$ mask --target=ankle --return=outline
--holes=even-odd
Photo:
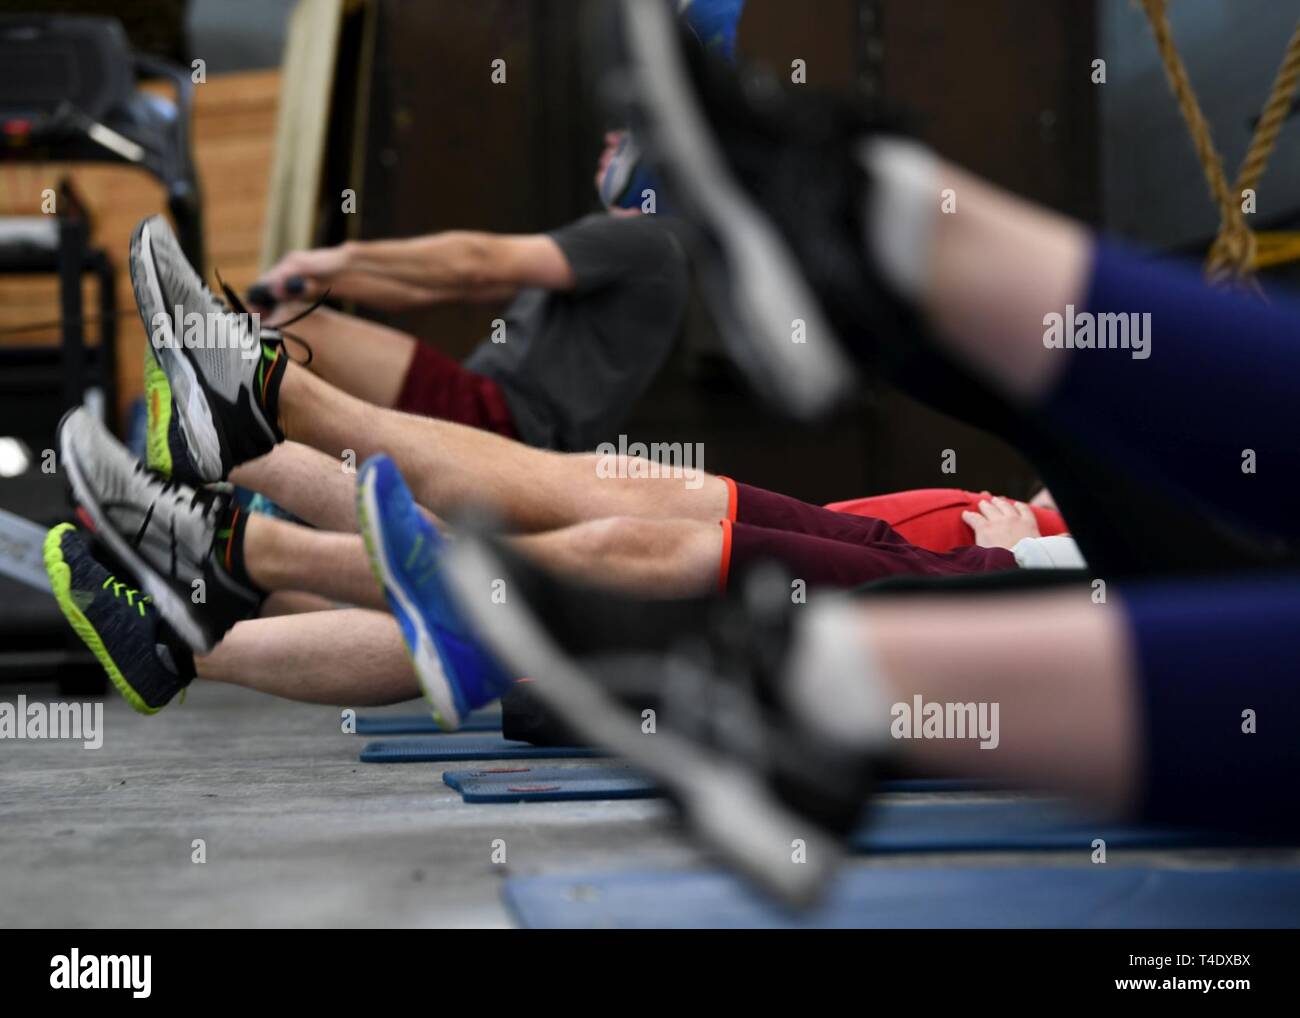
[[[268,522],[265,518],[250,513],[232,500],[225,518],[218,527],[213,550],[213,555],[221,569],[237,583],[255,591],[265,597],[267,591],[249,572],[249,532],[256,534],[260,526]]]
[[[282,442],[286,435],[286,383],[295,375],[290,370],[290,360],[283,345],[276,345],[268,358],[264,355],[263,364],[259,372],[257,397],[266,418],[278,432],[278,437]],[[291,393],[294,387],[291,382],[287,388]]]
[[[871,202],[867,213],[866,240],[874,261],[888,284],[907,302],[918,305],[923,303],[930,283],[932,253],[938,217],[944,198],[940,189],[939,161],[930,151],[915,143],[892,138],[878,138],[862,146],[861,157],[872,178]]]
[[[861,607],[844,597],[830,596],[813,601],[800,612],[792,636],[786,667],[785,695],[789,707],[813,729],[833,742],[886,756],[891,748],[889,728],[893,696],[866,627]]]

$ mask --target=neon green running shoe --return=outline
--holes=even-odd
[[[165,374],[159,364],[150,342],[146,341],[144,348],[144,369],[143,374],[146,405],[146,458],[149,468],[169,478],[173,476],[173,455],[170,446],[170,430],[172,419],[172,394]]]
[[[137,712],[153,715],[180,693],[194,678],[193,654],[163,621],[149,597],[111,573],[94,558],[84,537],[73,524],[61,524],[48,532],[44,546],[44,561],[54,595],[67,621],[101,665],[118,691]]]

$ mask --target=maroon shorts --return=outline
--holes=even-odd
[[[1017,567],[1013,554],[1006,549],[969,546],[938,553],[912,545],[882,520],[827,509],[725,478],[729,491],[728,517],[722,523],[724,537],[719,580],[720,589],[725,589],[730,575],[746,570],[761,561],[774,561],[784,566],[794,577],[804,580],[808,587],[848,588],[893,575],[922,575],[939,576],[1012,570]]]
[[[499,385],[491,379],[467,370],[460,363],[436,350],[426,343],[419,342],[414,353],[395,407],[405,412],[447,420],[517,438],[513,417]]]

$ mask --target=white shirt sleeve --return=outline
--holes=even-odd
[[[1083,568],[1087,565],[1074,539],[1067,534],[1054,536],[1022,539],[1011,549],[1019,567],[1052,569]]]

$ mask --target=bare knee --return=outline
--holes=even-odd
[[[600,563],[610,571],[611,577],[625,575],[640,591],[668,596],[681,596],[709,591],[716,585],[722,545],[722,532],[718,524],[686,519],[649,519],[634,517],[609,517],[580,524],[570,529],[573,553],[591,564]]]

